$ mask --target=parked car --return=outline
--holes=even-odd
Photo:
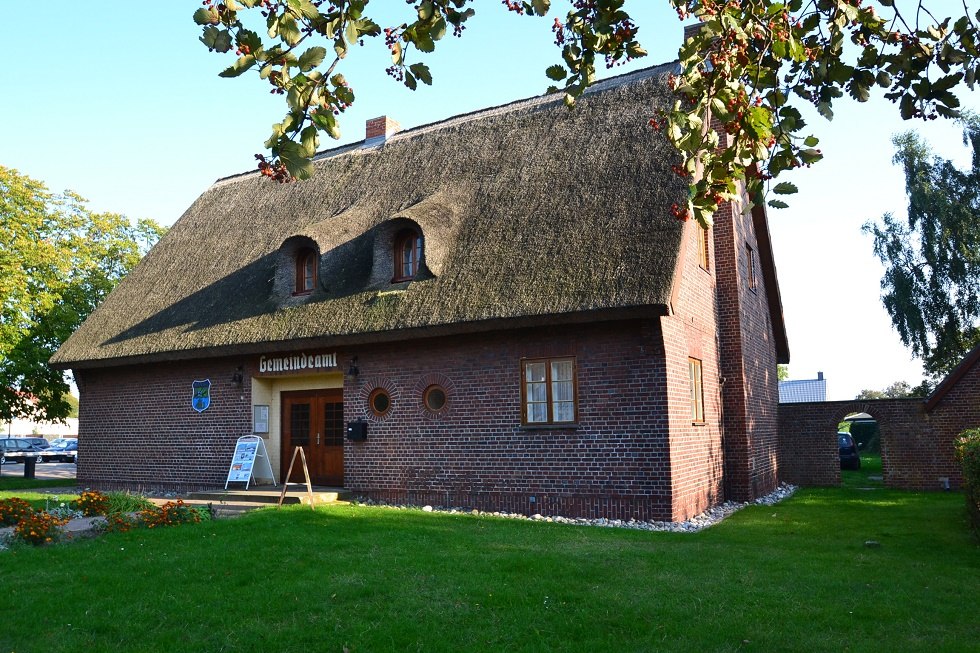
[[[61,439],[61,442],[50,447],[40,453],[41,459],[45,462],[68,462],[75,463],[77,460],[77,439]]]
[[[40,453],[44,450],[34,444],[27,438],[2,438],[0,441],[0,464],[11,462],[17,462],[22,463],[27,458],[33,456],[37,462],[42,462]]]
[[[861,466],[860,458],[857,445],[853,437],[848,432],[838,432],[840,469],[846,469],[859,470]]]
[[[36,447],[40,449],[46,449],[51,445],[45,438],[41,437],[27,436],[23,436],[21,439],[27,440],[31,443]]]

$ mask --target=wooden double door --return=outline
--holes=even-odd
[[[312,483],[321,486],[343,487],[344,477],[343,449],[346,430],[344,419],[342,389],[284,392],[281,396],[282,429],[281,478],[285,479],[295,447],[303,447]],[[304,480],[299,457],[293,468],[290,482],[300,482]]]

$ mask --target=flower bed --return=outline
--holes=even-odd
[[[200,522],[213,518],[209,508],[199,508],[187,505],[181,500],[168,502],[159,508],[144,498],[123,493],[104,494],[96,491],[85,491],[69,507],[62,503],[50,510],[34,510],[28,502],[18,498],[0,500],[0,526],[14,526],[13,530],[0,541],[0,549],[4,548],[5,544],[21,544],[42,545],[70,539],[70,535],[64,528],[73,518],[90,517],[103,517],[91,523],[91,532],[99,533],[124,532],[141,527],[150,528]]]

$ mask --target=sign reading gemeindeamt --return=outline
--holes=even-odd
[[[288,372],[292,371],[333,369],[337,367],[337,358],[336,353],[324,354],[310,354],[302,353],[300,354],[278,357],[262,356],[259,360],[259,373]]]

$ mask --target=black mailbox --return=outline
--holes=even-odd
[[[355,421],[353,422],[349,422],[347,426],[347,439],[353,442],[362,442],[367,440],[367,422],[363,421]]]

